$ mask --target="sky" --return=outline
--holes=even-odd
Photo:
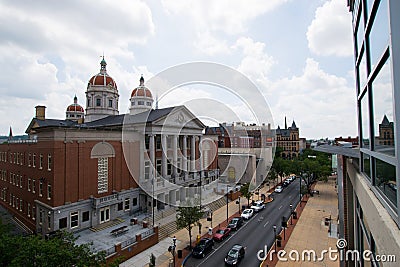
[[[14,135],[23,134],[35,113],[35,105],[46,105],[46,118],[64,119],[66,109],[76,95],[80,104],[85,108],[85,92],[89,79],[100,71],[101,55],[105,57],[108,73],[118,84],[120,114],[128,112],[130,94],[139,84],[141,74],[147,80],[172,67],[189,62],[208,62],[220,64],[239,72],[248,78],[258,90],[242,88],[238,97],[232,97],[226,89],[210,84],[197,84],[183,85],[166,94],[157,91],[152,94],[159,97],[159,108],[184,104],[197,116],[205,119],[206,124],[241,121],[248,123],[270,123],[275,127],[283,127],[285,115],[290,126],[294,120],[300,131],[300,136],[311,139],[357,136],[356,115],[356,95],[355,91],[351,15],[344,0],[242,0],[155,0],[145,1],[133,0],[105,1],[74,0],[64,1],[12,1],[0,0],[0,107],[0,135],[8,135],[10,125]],[[265,112],[272,112],[273,122],[260,121],[251,114],[252,105],[261,105],[250,100],[256,96],[265,98]],[[207,104],[203,104],[199,99],[208,99]]]

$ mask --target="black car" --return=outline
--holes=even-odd
[[[204,258],[206,254],[212,250],[214,243],[213,239],[211,238],[204,238],[199,241],[199,242],[194,248],[192,252],[192,256],[198,258]]]
[[[233,218],[232,218],[228,225],[228,228],[231,228],[233,230],[237,230],[241,227],[243,223],[243,219],[240,217],[235,217]]]
[[[232,266],[238,266],[238,265],[245,255],[245,250],[243,246],[236,244],[230,249],[226,257],[225,258],[225,265]]]

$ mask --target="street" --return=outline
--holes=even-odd
[[[260,262],[257,256],[259,250],[264,250],[264,246],[268,245],[267,252],[273,244],[274,238],[273,224],[277,226],[276,234],[278,234],[281,230],[282,215],[286,218],[290,218],[290,204],[292,204],[294,209],[299,201],[299,183],[300,179],[297,179],[280,193],[274,193],[271,195],[275,200],[267,204],[266,203],[266,208],[253,216],[250,220],[246,221],[242,227],[237,231],[232,233],[230,237],[220,243],[216,242],[215,243],[213,251],[206,255],[204,259],[189,258],[185,265],[186,267],[203,266],[224,266],[224,259],[231,247],[236,244],[240,244],[246,248],[246,253],[244,258],[239,264],[243,266],[259,266]],[[288,223],[288,227],[290,227],[290,220]]]

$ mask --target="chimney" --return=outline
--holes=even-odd
[[[45,120],[45,111],[46,107],[44,106],[39,106],[39,105],[35,107],[36,111],[36,119],[43,120]]]

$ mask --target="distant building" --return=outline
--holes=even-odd
[[[359,138],[357,137],[353,137],[349,136],[346,138],[345,138],[341,136],[336,138],[335,139],[334,141],[335,145],[341,145],[339,144],[343,142],[348,143],[350,143],[352,147],[358,147],[359,145]]]
[[[286,116],[285,118],[285,127],[286,128],[282,129],[278,126],[278,127],[275,132],[276,143],[276,147],[278,147],[282,149],[281,156],[283,158],[290,159],[297,158],[300,152],[300,146],[299,129],[296,125],[294,119],[291,126],[287,128]]]
[[[386,115],[385,114],[382,121],[379,125],[379,135],[377,139],[379,145],[385,146],[389,146],[393,147],[394,145],[394,126],[393,122],[389,122],[389,121]]]

